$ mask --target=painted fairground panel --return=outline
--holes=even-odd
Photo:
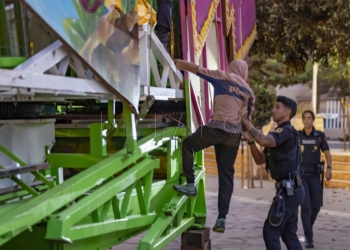
[[[139,71],[138,26],[137,0],[21,0],[28,8],[56,32],[59,37],[76,52],[76,54],[89,64],[94,73],[100,76],[104,82],[119,97],[127,101],[132,104],[135,110],[137,110],[139,99],[140,86]]]
[[[245,59],[248,54],[249,50],[253,43],[255,39],[256,35],[256,23],[255,0],[243,0],[245,1],[234,0],[234,7],[240,4],[240,9],[236,9],[234,13],[235,17],[235,23],[234,21],[235,29],[236,43],[236,47],[237,57]]]
[[[235,58],[245,59],[252,44],[255,38],[256,34],[255,19],[256,21],[255,6],[255,0],[227,0],[221,1],[222,7],[222,17],[224,22],[223,31],[224,36],[229,37],[232,44],[230,44],[229,49],[235,52]],[[216,16],[218,10],[218,6],[221,0],[192,0],[191,2],[194,45],[194,53],[197,60],[198,60],[202,52],[202,50],[208,36],[210,27]]]

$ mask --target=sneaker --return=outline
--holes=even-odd
[[[306,239],[305,242],[305,248],[314,248],[313,239],[308,237],[304,238]]]
[[[187,184],[185,185],[175,185],[174,184],[173,189],[179,193],[193,198],[197,197],[197,190],[196,186]]]
[[[222,218],[218,218],[216,222],[214,228],[213,226],[213,231],[219,233],[224,233],[225,229],[226,219]]]

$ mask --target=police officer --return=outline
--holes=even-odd
[[[326,181],[330,180],[332,177],[331,157],[328,144],[326,141],[324,132],[315,130],[313,123],[315,119],[314,112],[307,110],[302,113],[302,118],[304,129],[299,131],[298,132],[301,145],[302,158],[301,169],[303,173],[303,184],[305,191],[305,199],[301,207],[301,218],[304,230],[304,233],[306,241],[305,248],[313,248],[313,230],[312,228],[321,207],[323,192],[323,187],[320,180],[320,175],[324,165],[320,163],[321,149],[325,156],[327,162]]]
[[[290,120],[296,114],[297,106],[295,101],[283,96],[278,96],[276,103],[272,111],[272,118],[278,124],[277,128],[266,136],[257,129],[247,120],[245,107],[241,111],[241,121],[248,131],[244,133],[250,147],[252,155],[256,164],[261,164],[266,163],[266,167],[270,175],[276,182],[276,195],[263,228],[263,236],[266,249],[281,249],[280,240],[281,237],[288,249],[297,250],[303,250],[297,235],[298,208],[303,201],[305,195],[299,171],[301,158],[300,147],[297,132],[291,124]],[[264,147],[263,152],[258,149],[255,142]],[[281,206],[276,208],[276,204]]]

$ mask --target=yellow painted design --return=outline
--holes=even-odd
[[[232,7],[230,11],[229,8],[229,0],[226,0],[226,36],[230,35],[229,34],[230,29],[232,26],[232,33],[231,31],[232,41],[233,45],[234,55],[236,55],[236,43],[235,26],[235,19],[234,14],[235,12],[234,3],[232,3]]]
[[[210,7],[207,20],[204,23],[199,35],[197,31],[196,12],[196,0],[191,0],[192,20],[194,47],[195,62],[198,62],[200,57],[209,32],[210,26],[215,18],[216,10],[220,0],[213,0]],[[257,33],[256,28],[256,23],[252,32],[249,36],[245,41],[240,49],[236,53],[236,45],[235,40],[236,42],[235,29],[235,20],[234,15],[235,11],[233,3],[231,9],[229,9],[229,1],[227,0],[225,1],[226,7],[226,14],[225,12],[227,22],[226,31],[226,35],[229,35],[229,32],[231,25],[233,30],[232,35],[232,40],[234,44],[233,49],[234,47],[235,53],[235,59],[242,59],[244,60],[250,49],[256,37]]]
[[[232,3],[232,7],[230,11],[229,6],[229,0],[227,0],[225,1],[226,7],[226,14],[225,12],[226,18],[226,36],[230,35],[229,34],[230,27],[232,26],[233,30],[233,35],[235,30],[234,22],[235,24],[234,12],[235,14],[234,7],[234,3]]]
[[[196,12],[196,0],[191,0],[192,20],[193,31],[194,45],[194,53],[196,62],[198,62],[200,56],[204,45],[208,35],[210,27],[212,23],[215,18],[216,10],[220,0],[213,0],[210,7],[208,14],[207,20],[204,23],[202,28],[201,29],[200,33],[199,35],[197,31]]]
[[[255,24],[252,32],[248,38],[245,41],[242,46],[238,51],[235,56],[235,59],[240,59],[244,60],[249,51],[249,50],[254,42],[255,39],[257,34],[256,28],[256,24]]]
[[[135,11],[139,12],[138,13],[138,25],[142,25],[148,23],[151,25],[150,17],[151,13],[151,8],[150,4],[148,4],[147,0],[138,0],[138,2],[136,6],[135,7]],[[104,4],[108,10],[109,9],[113,6],[121,13],[121,5],[120,0],[104,0]],[[152,27],[155,27],[156,21],[157,23],[156,16],[156,12],[153,8],[152,11]]]

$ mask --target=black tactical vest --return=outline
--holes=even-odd
[[[294,132],[295,140],[296,141],[293,149],[288,152],[280,152],[275,149],[277,148],[268,148],[266,152],[266,165],[272,179],[279,181],[286,179],[289,179],[289,176],[293,178],[295,174],[299,173],[299,169],[301,160],[300,145],[297,131],[291,126]],[[287,126],[283,127],[286,128]]]
[[[321,155],[320,151],[321,141],[321,135],[319,131],[314,130],[308,137],[304,132],[305,131],[298,131],[300,143],[301,145],[302,161],[301,165],[304,167],[313,168],[317,168],[317,164],[319,164]]]

